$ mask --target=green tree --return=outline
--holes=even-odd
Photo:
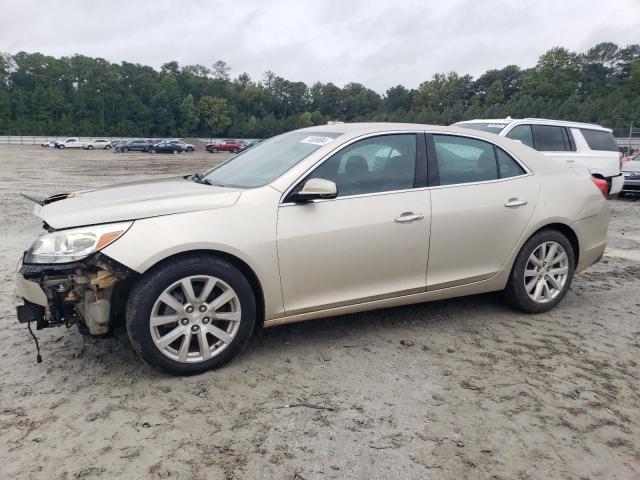
[[[196,131],[199,120],[198,111],[195,104],[194,99],[192,94],[188,94],[183,99],[180,105],[180,133],[182,136],[193,135]]]
[[[231,110],[226,99],[208,96],[204,96],[200,101],[199,106],[199,112],[201,120],[207,132],[212,136],[226,134],[227,130],[231,124]]]

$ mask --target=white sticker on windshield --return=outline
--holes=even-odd
[[[321,146],[325,145],[333,140],[331,137],[317,136],[309,136],[302,140],[301,139],[301,143],[312,144]]]

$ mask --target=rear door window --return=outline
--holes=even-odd
[[[517,176],[525,174],[524,170],[512,157],[499,147],[495,148],[498,162],[499,172],[499,178],[508,178]]]
[[[448,135],[440,135],[434,134],[433,138],[439,175],[440,185],[448,185],[470,183],[494,180],[498,178],[497,165],[493,145],[484,141],[463,137]]]
[[[535,141],[535,148],[540,151],[569,151],[573,150],[568,134],[564,127],[547,125],[532,125]]]
[[[618,147],[611,132],[597,130],[585,129],[579,129],[591,150],[610,151],[618,152]]]
[[[517,125],[506,134],[506,137],[512,139],[517,140],[530,147],[534,148],[533,134],[530,125]]]

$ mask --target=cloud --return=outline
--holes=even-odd
[[[601,41],[612,41],[622,45],[636,41],[640,25],[640,7],[636,0],[519,0],[451,0],[447,1],[393,0],[282,0],[278,2],[214,0],[171,1],[161,0],[136,2],[119,0],[109,1],[60,0],[44,3],[36,0],[2,0],[0,4],[0,45],[3,50],[14,53],[21,50],[59,56],[77,53],[102,57],[114,62],[127,61],[158,66],[174,59],[182,65],[199,63],[208,66],[222,58],[231,66],[234,76],[245,71],[258,80],[264,71],[271,70],[291,80],[332,82],[342,85],[351,81],[361,82],[381,92],[396,84],[415,87],[438,72],[454,71],[478,75],[488,69],[514,64],[526,67],[533,65],[541,53],[555,45],[583,51]]]

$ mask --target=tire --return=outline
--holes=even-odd
[[[189,147],[186,149],[187,154],[188,153],[193,152],[194,150],[193,148]]]
[[[89,150],[93,150],[95,148],[91,145],[90,145],[86,148]]]
[[[618,194],[618,198],[624,198],[626,196],[626,192],[620,191]]]
[[[154,148],[150,148],[152,149],[149,149],[149,153],[154,154],[156,153],[156,150]]]
[[[245,346],[252,334],[256,316],[256,299],[250,283],[235,266],[213,255],[201,255],[171,259],[153,268],[141,276],[132,289],[127,303],[126,316],[126,327],[133,348],[144,361],[169,373],[180,375],[193,374],[220,367],[236,356]],[[201,295],[211,278],[214,282],[213,291],[203,300],[197,301],[195,296],[189,301],[181,282],[190,282],[194,295]],[[200,306],[206,307],[222,299],[223,295],[235,296],[211,310],[201,313]],[[176,318],[176,322],[167,322],[151,327],[151,315],[156,319],[165,316],[170,320]],[[173,296],[175,309],[171,309],[160,297]],[[209,348],[203,348],[200,342],[203,333]],[[234,320],[219,320],[225,313]],[[206,321],[208,314],[212,315],[213,320]],[[184,342],[191,339],[185,350]],[[192,312],[187,311],[192,304],[194,308]],[[215,335],[226,336],[225,341]],[[209,352],[210,358],[206,358],[205,352]]]
[[[213,153],[217,153],[218,151],[219,150],[215,147],[213,148],[212,148],[211,152]]]
[[[173,148],[172,153],[175,154],[179,153],[179,151],[175,149],[174,150]]]
[[[59,145],[58,148],[61,149],[65,149],[65,146],[63,145]]]
[[[531,313],[541,313],[551,310],[563,299],[571,285],[575,267],[575,255],[571,244],[565,235],[556,230],[546,229],[535,234],[524,244],[513,265],[507,286],[503,294],[506,301],[515,308]],[[536,267],[531,259],[535,251],[537,258],[547,255],[540,267]],[[545,284],[548,295],[544,298],[545,287],[542,285],[541,298],[537,301],[533,298],[538,290],[538,284]],[[555,243],[556,249],[553,255],[553,263],[547,264],[548,256]],[[560,246],[566,255],[563,259],[556,262],[555,258],[562,258]],[[563,272],[566,268],[566,273],[554,275],[550,272]],[[528,284],[534,286],[528,290],[525,279]],[[545,269],[549,269],[549,275],[545,275]],[[546,251],[541,249],[546,244]],[[555,288],[554,283],[562,288]]]
[[[105,150],[109,150],[113,147],[110,145],[108,145],[104,147]]]
[[[122,147],[122,152],[125,153],[127,153],[129,150],[129,148],[125,147],[123,149]]]

